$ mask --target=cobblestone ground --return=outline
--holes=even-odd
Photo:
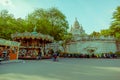
[[[54,62],[50,59],[44,60],[29,60],[18,63],[0,64],[0,80],[120,80],[120,59],[84,59],[66,58],[60,58],[58,62]]]

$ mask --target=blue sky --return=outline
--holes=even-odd
[[[85,32],[89,34],[93,32],[94,31],[100,31],[101,29],[105,29],[109,28],[110,24],[112,20],[112,15],[115,10],[118,7],[116,6],[120,6],[120,0],[0,0],[0,10],[5,9],[7,9],[10,13],[15,14],[13,15],[17,18],[20,17],[25,18],[25,15],[26,17],[28,13],[30,13],[35,10],[34,9],[38,8],[42,8],[47,9],[47,8],[56,7],[66,16],[69,23],[69,26],[73,25],[76,16],[80,24],[82,24],[83,28],[85,31]]]

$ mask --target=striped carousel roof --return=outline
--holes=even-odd
[[[15,41],[11,41],[0,38],[0,45],[5,46],[19,46],[20,44],[20,43]]]
[[[28,39],[32,38],[33,39],[40,39],[51,42],[55,39],[49,35],[45,35],[41,33],[38,33],[34,31],[35,32],[26,32],[28,31],[21,33],[16,32],[18,33],[16,33],[11,35],[12,39],[24,39],[24,38]]]

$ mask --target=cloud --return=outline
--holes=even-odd
[[[7,7],[12,7],[13,9],[14,5],[11,0],[0,0],[0,5]]]

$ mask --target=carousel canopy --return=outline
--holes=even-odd
[[[26,32],[28,31],[21,33],[16,33],[11,35],[12,39],[25,39],[23,38],[27,39],[31,39],[29,38],[36,39],[42,39],[43,40],[52,42],[54,39],[54,38],[48,35],[44,35],[40,33],[34,32],[36,31],[32,32]]]
[[[11,41],[3,39],[0,38],[0,45],[5,46],[19,46],[21,44],[19,42]]]

